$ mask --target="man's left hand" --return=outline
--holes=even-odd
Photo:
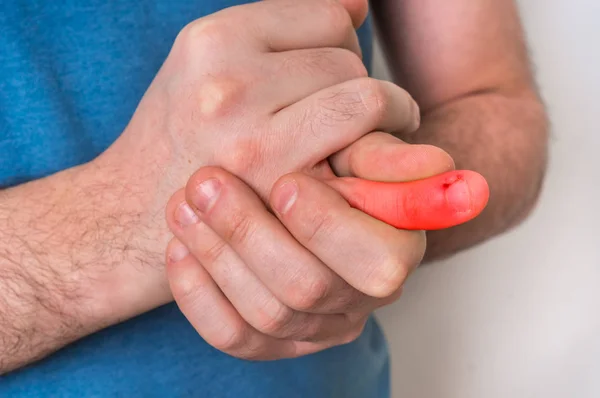
[[[167,251],[167,273],[173,295],[183,313],[208,343],[233,356],[249,359],[276,359],[304,355],[349,342],[358,337],[372,311],[397,299],[406,278],[421,260],[425,249],[425,234],[421,231],[399,230],[351,207],[343,197],[325,182],[302,173],[287,174],[277,181],[270,195],[270,211],[256,194],[241,180],[220,168],[208,167],[201,169],[192,176],[185,189],[175,193],[167,207],[168,224],[175,236]],[[453,169],[453,162],[446,153],[436,148],[405,144],[389,134],[371,133],[329,160],[337,174],[344,175],[406,181],[424,178]],[[370,167],[376,158],[392,160],[377,168]]]

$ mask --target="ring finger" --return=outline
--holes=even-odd
[[[223,294],[210,275],[194,257],[190,255],[186,247],[178,239],[173,239],[168,245],[166,267],[170,288],[179,307],[182,312],[201,336],[212,346],[231,355],[241,358],[250,359],[271,359],[296,356],[297,348],[294,342],[274,338],[263,334],[254,329],[242,318]]]

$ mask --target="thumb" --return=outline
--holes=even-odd
[[[423,145],[409,144],[390,134],[381,132],[373,132],[364,136],[347,147],[329,157],[329,162],[334,173],[340,177],[356,177],[372,181],[402,182],[423,179],[455,169],[454,161],[449,154],[440,148],[430,145]]]
[[[326,183],[336,190],[348,201],[350,205],[370,215],[399,229],[418,230],[434,230],[447,228],[464,223],[474,218],[481,213],[487,204],[489,197],[489,188],[485,178],[476,172],[465,170],[457,170],[448,172],[424,179],[407,182],[378,182],[349,177],[329,179]]]

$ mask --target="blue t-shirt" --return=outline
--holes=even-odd
[[[106,149],[124,129],[143,94],[164,60],[179,30],[190,21],[244,1],[228,0],[127,0],[115,1],[97,0],[29,1],[7,0],[0,2],[0,187],[7,187],[45,176],[90,160]],[[82,339],[32,365],[0,377],[0,397],[189,397],[387,397],[389,393],[389,373],[386,343],[377,324],[371,318],[361,337],[355,342],[302,358],[270,362],[252,362],[235,359],[212,348],[196,333],[174,304],[170,304]],[[371,57],[370,25],[366,23],[359,31],[367,67]]]

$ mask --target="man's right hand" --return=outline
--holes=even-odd
[[[408,93],[394,84],[369,78],[362,62],[355,28],[365,19],[367,8],[366,0],[346,1],[346,5],[330,0],[279,0],[260,2],[229,8],[191,23],[180,32],[167,59],[143,98],[123,135],[94,163],[104,170],[109,170],[120,184],[131,187],[132,195],[140,195],[140,219],[136,234],[153,251],[167,242],[157,243],[157,231],[165,231],[166,227],[160,217],[169,198],[199,167],[212,165],[221,167],[241,179],[266,201],[276,180],[287,173],[300,171],[319,179],[330,179],[336,177],[326,159],[372,131],[411,132],[419,126],[419,108]],[[155,277],[126,288],[125,295],[135,294],[137,303],[150,304],[143,298],[153,286],[161,286],[161,294],[153,293],[153,306],[171,299],[161,274],[154,272]],[[429,153],[445,168],[450,157],[437,148],[416,145],[414,151]]]

